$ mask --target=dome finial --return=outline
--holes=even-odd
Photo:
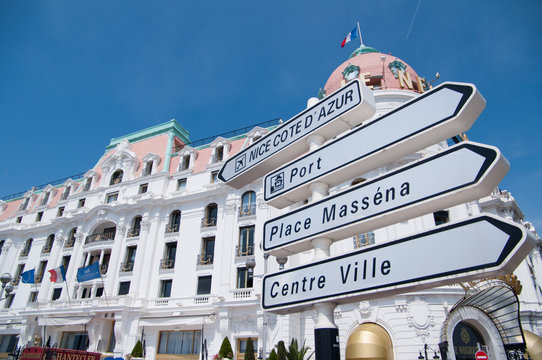
[[[358,55],[361,55],[367,53],[374,53],[372,52],[378,53],[379,51],[371,47],[366,46],[363,44],[358,48],[351,54],[350,58],[352,58]]]

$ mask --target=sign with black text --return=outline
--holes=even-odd
[[[536,241],[532,234],[519,225],[488,214],[483,214],[458,222],[439,226],[432,230],[397,240],[372,246],[347,254],[275,273],[264,277],[263,282],[262,308],[280,313],[298,311],[317,302],[332,300],[335,303],[350,303],[377,297],[384,297],[411,291],[415,291],[512,272],[534,246]]]
[[[306,199],[311,195],[309,187],[312,182],[321,181],[330,186],[334,186],[363,173],[375,169],[428,146],[461,133],[469,129],[485,107],[485,100],[473,84],[446,82],[416,98],[368,123],[363,125],[308,154],[301,157],[269,173],[264,180],[264,198],[267,203],[275,207],[281,208]]]
[[[274,256],[286,256],[311,249],[310,240],[317,237],[329,238],[334,241],[443,209],[468,201],[488,195],[499,183],[509,170],[509,164],[497,148],[470,142],[464,142],[439,153],[360,184],[340,193],[328,197],[267,221],[264,226],[263,241],[263,250]]]
[[[231,158],[224,164],[218,175],[219,179],[238,189],[264,175],[271,170],[300,155],[308,150],[308,144],[302,140],[313,134],[318,134],[328,139],[348,130],[374,115],[375,111],[375,104],[372,92],[366,85],[358,80],[354,80],[323,99],[313,106],[300,113]]]

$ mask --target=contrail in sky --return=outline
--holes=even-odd
[[[417,14],[422,0],[419,0],[414,14],[410,25],[407,33],[405,41],[406,40],[408,40],[408,38],[415,20]]]

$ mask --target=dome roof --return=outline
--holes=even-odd
[[[327,81],[324,88],[327,95],[343,86],[346,82],[345,77],[352,73],[358,71],[362,78],[369,79],[368,85],[373,85],[375,89],[396,89],[417,91],[418,87],[418,75],[407,63],[396,57],[378,52],[376,49],[362,45],[352,53],[349,59],[336,68]],[[401,86],[398,72],[402,70],[405,72],[405,78],[410,77],[412,88]]]

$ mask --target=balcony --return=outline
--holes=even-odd
[[[202,228],[215,227],[216,227],[217,221],[217,219],[213,217],[208,217],[210,218],[202,218],[201,225]]]
[[[179,224],[170,224],[166,225],[165,233],[167,234],[170,233],[175,233],[179,232]]]
[[[127,234],[127,236],[128,238],[133,237],[138,237],[140,234],[140,228],[132,228],[134,229],[128,229]]]
[[[51,245],[47,245],[43,247],[42,250],[42,254],[47,254],[51,252],[52,247]]]
[[[64,246],[64,248],[72,248],[74,247],[75,239],[76,238],[72,238],[72,239],[67,240]]]
[[[133,271],[133,263],[131,262],[122,262],[120,266],[120,272],[129,272]]]
[[[256,214],[256,204],[249,204],[251,205],[247,205],[241,206],[239,207],[239,211],[238,216],[241,217],[246,217],[255,216]]]
[[[241,289],[236,289],[232,291],[232,295],[234,299],[250,299],[254,298],[253,296],[254,290],[251,288],[245,288]]]
[[[88,244],[101,241],[105,241],[114,240],[115,236],[115,232],[108,232],[106,233],[100,233],[87,236],[85,240],[85,244]]]
[[[201,254],[197,256],[197,265],[209,265],[213,264],[213,255],[209,255]]]
[[[162,258],[160,264],[160,269],[173,269],[175,265],[175,261],[174,259],[166,258]]]
[[[237,245],[235,251],[235,256],[237,257],[241,257],[254,255],[253,246],[254,245],[243,246]]]

